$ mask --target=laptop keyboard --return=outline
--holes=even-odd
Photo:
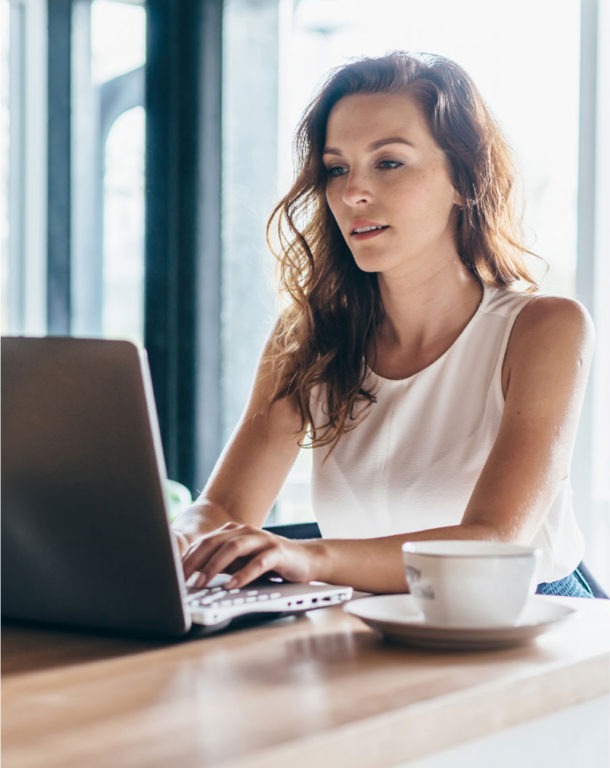
[[[343,602],[351,597],[352,590],[347,587],[332,587],[328,585],[308,584],[293,584],[274,577],[260,579],[240,588],[228,589],[227,585],[231,577],[220,573],[204,588],[198,588],[187,584],[186,604],[194,623],[211,626],[225,622],[237,617],[266,614],[281,615],[298,613]]]
[[[190,607],[204,607],[212,605],[225,608],[249,604],[258,603],[281,597],[279,592],[260,591],[256,589],[251,589],[247,588],[226,590],[221,587],[213,587],[211,588],[198,590],[194,593],[186,597]]]

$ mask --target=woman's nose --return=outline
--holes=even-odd
[[[343,189],[343,199],[346,204],[351,205],[357,205],[361,203],[365,203],[370,201],[372,195],[368,178],[366,174],[361,172],[355,172],[351,169],[347,175],[345,186]]]

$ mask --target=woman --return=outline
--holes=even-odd
[[[232,572],[231,589],[271,571],[291,581],[319,580],[373,592],[402,592],[406,587],[399,544],[411,539],[475,539],[536,544],[543,550],[540,592],[592,596],[578,569],[584,546],[571,505],[569,478],[570,459],[592,353],[593,333],[588,313],[574,300],[537,295],[520,246],[511,199],[513,176],[507,146],[471,80],[461,68],[443,57],[397,53],[376,59],[362,59],[335,71],[304,115],[296,136],[301,165],[294,186],[274,211],[269,225],[277,224],[282,288],[288,302],[263,352],[248,405],[200,498],[175,524],[186,576],[202,587],[218,572]],[[314,454],[313,503],[324,539],[293,542],[260,529],[303,441],[309,436]]]

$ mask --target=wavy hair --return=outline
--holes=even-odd
[[[309,428],[312,446],[330,445],[332,450],[343,433],[356,426],[361,415],[375,399],[374,393],[364,385],[368,373],[364,359],[384,315],[376,275],[359,270],[326,202],[327,175],[322,160],[328,118],[335,104],[348,94],[405,92],[416,100],[438,145],[447,156],[453,185],[464,203],[457,215],[457,248],[463,262],[481,282],[503,287],[521,281],[532,289],[537,285],[523,258],[530,252],[520,243],[520,230],[513,203],[514,173],[509,148],[470,77],[455,62],[437,55],[396,52],[377,58],[362,58],[334,70],[304,114],[295,132],[296,180],[286,196],[275,206],[267,226],[267,240],[278,261],[280,291],[288,300],[278,319],[269,353],[275,373],[275,386],[270,403],[291,395],[300,411],[302,429]],[[323,393],[324,424],[314,423],[311,398],[316,392]]]

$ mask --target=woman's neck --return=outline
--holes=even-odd
[[[376,340],[375,349],[371,351],[369,363],[378,374],[389,378],[404,378],[426,367],[443,354],[455,341],[476,311],[482,298],[482,286],[461,260],[457,258],[425,272],[397,275],[378,274],[378,281],[384,316]]]

